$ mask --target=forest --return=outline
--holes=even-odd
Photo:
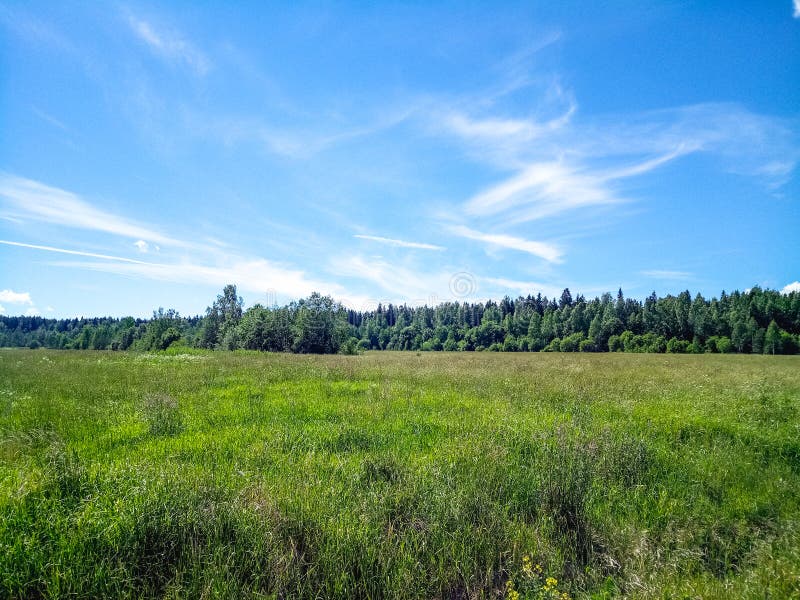
[[[0,316],[0,347],[161,351],[171,347],[306,353],[356,353],[364,350],[554,352],[599,352],[795,354],[800,352],[800,295],[755,287],[745,292],[721,293],[719,298],[692,297],[689,291],[660,297],[653,293],[643,301],[627,298],[620,289],[615,297],[609,293],[588,300],[565,289],[558,299],[531,295],[486,302],[446,302],[435,306],[379,305],[372,311],[357,311],[346,308],[329,297],[317,294],[281,307],[250,306],[246,311],[234,285],[227,285],[203,316],[184,317],[174,310],[157,309],[151,319],[101,317],[97,318],[51,319],[35,316]]]

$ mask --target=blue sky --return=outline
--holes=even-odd
[[[758,285],[778,289],[800,286],[800,7],[789,0],[737,2],[489,3],[142,3],[0,2],[0,309],[6,314],[146,316],[159,305],[191,314],[201,313],[226,283],[236,283],[247,304],[280,304],[320,290],[356,308],[372,309],[378,302],[432,303],[573,290],[591,296],[621,288],[632,297],[697,290],[706,295]]]

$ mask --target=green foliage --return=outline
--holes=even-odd
[[[293,338],[292,351],[300,353],[336,353],[348,338],[349,328],[344,309],[331,298],[315,293],[308,298],[292,305],[291,310],[293,314]]]
[[[486,350],[510,352],[555,351],[613,351],[631,352],[796,354],[800,348],[800,291],[787,294],[754,288],[746,293],[736,292],[708,300],[698,293],[693,299],[688,291],[659,298],[653,293],[642,302],[624,297],[620,289],[615,299],[610,293],[590,300],[565,290],[558,299],[529,296],[476,304],[447,302],[435,307],[378,306],[376,310],[363,312],[343,308],[332,299],[316,294],[283,307],[266,307],[256,304],[245,311],[235,286],[228,284],[202,317],[181,317],[174,311],[158,310],[150,320],[84,319],[58,320],[29,317],[0,317],[0,346],[33,346],[50,348],[101,349],[153,351],[165,347],[164,333],[171,328],[180,333],[180,344],[212,349],[313,353],[335,353],[348,337],[355,337],[364,349],[430,351],[475,351]]]
[[[580,345],[585,339],[583,332],[577,332],[562,339],[559,344],[559,350],[562,352],[575,352],[579,351]]]
[[[687,353],[689,350],[689,342],[685,340],[680,340],[674,337],[668,341],[667,346],[667,352],[675,354],[678,353]]]
[[[772,320],[767,328],[764,341],[764,354],[780,354],[782,349],[782,340],[780,331],[775,321]]]
[[[357,339],[353,337],[349,337],[340,347],[339,352],[345,355],[355,355],[360,354],[362,350]]]

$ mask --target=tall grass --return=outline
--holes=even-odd
[[[134,354],[81,352],[1,351],[0,356],[0,597],[12,597],[538,598],[800,597],[800,441],[800,360],[796,357],[621,355],[367,354],[359,356],[297,356],[244,353]]]

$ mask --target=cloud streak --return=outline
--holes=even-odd
[[[112,261],[123,262],[137,264],[149,264],[144,262],[128,258],[116,256],[60,248],[48,246],[31,244],[4,240],[0,240],[0,244],[44,251],[65,254],[95,258]]]
[[[483,242],[491,245],[527,253],[541,258],[549,262],[560,262],[562,255],[562,251],[556,246],[550,243],[528,240],[504,234],[492,234],[479,232],[464,226],[450,226],[448,231],[453,234],[464,238]]]
[[[211,64],[207,56],[193,44],[188,41],[180,34],[176,32],[157,29],[154,25],[129,13],[128,22],[133,33],[155,53],[170,63],[181,63],[192,69],[196,74],[203,76],[209,71]]]
[[[137,223],[94,207],[74,193],[46,185],[33,180],[6,174],[0,174],[0,198],[20,216],[62,226],[108,233],[135,239],[146,240],[160,244],[179,247],[188,247],[189,245]]]
[[[222,264],[212,264],[196,261],[187,261],[168,263],[152,263],[140,261],[108,262],[88,262],[60,263],[61,266],[74,267],[132,277],[143,278],[170,283],[211,285],[219,288],[230,283],[236,284],[241,290],[268,295],[281,294],[293,299],[308,295],[313,291],[342,296],[343,291],[340,286],[309,278],[303,270],[286,268],[265,259],[241,257],[230,257]]]
[[[778,187],[786,181],[800,159],[800,151],[791,125],[782,120],[752,113],[737,105],[729,103],[710,103],[628,115],[610,115],[583,121],[575,121],[576,104],[571,101],[562,115],[544,123],[531,119],[509,119],[495,114],[481,118],[458,115],[445,121],[450,131],[464,141],[468,152],[481,162],[511,174],[466,199],[464,206],[468,217],[495,218],[507,225],[548,218],[590,207],[607,206],[633,201],[626,187],[627,180],[644,176],[690,154],[704,153],[714,158],[723,170],[741,175],[763,178],[768,187]]]
[[[373,241],[395,247],[442,251],[446,249],[445,247],[426,243],[414,242],[378,236],[357,234],[352,237],[365,240]]]
[[[195,259],[176,262],[156,263],[122,257],[12,241],[0,240],[0,244],[49,252],[103,260],[103,262],[91,261],[57,262],[58,266],[83,269],[171,283],[211,285],[219,287],[233,282],[243,290],[268,295],[280,294],[292,299],[309,295],[313,290],[341,297],[347,295],[340,285],[308,277],[303,270],[290,268],[262,258],[246,257],[229,254],[216,254],[210,262]],[[0,293],[0,300],[11,302],[22,296],[8,290]]]

